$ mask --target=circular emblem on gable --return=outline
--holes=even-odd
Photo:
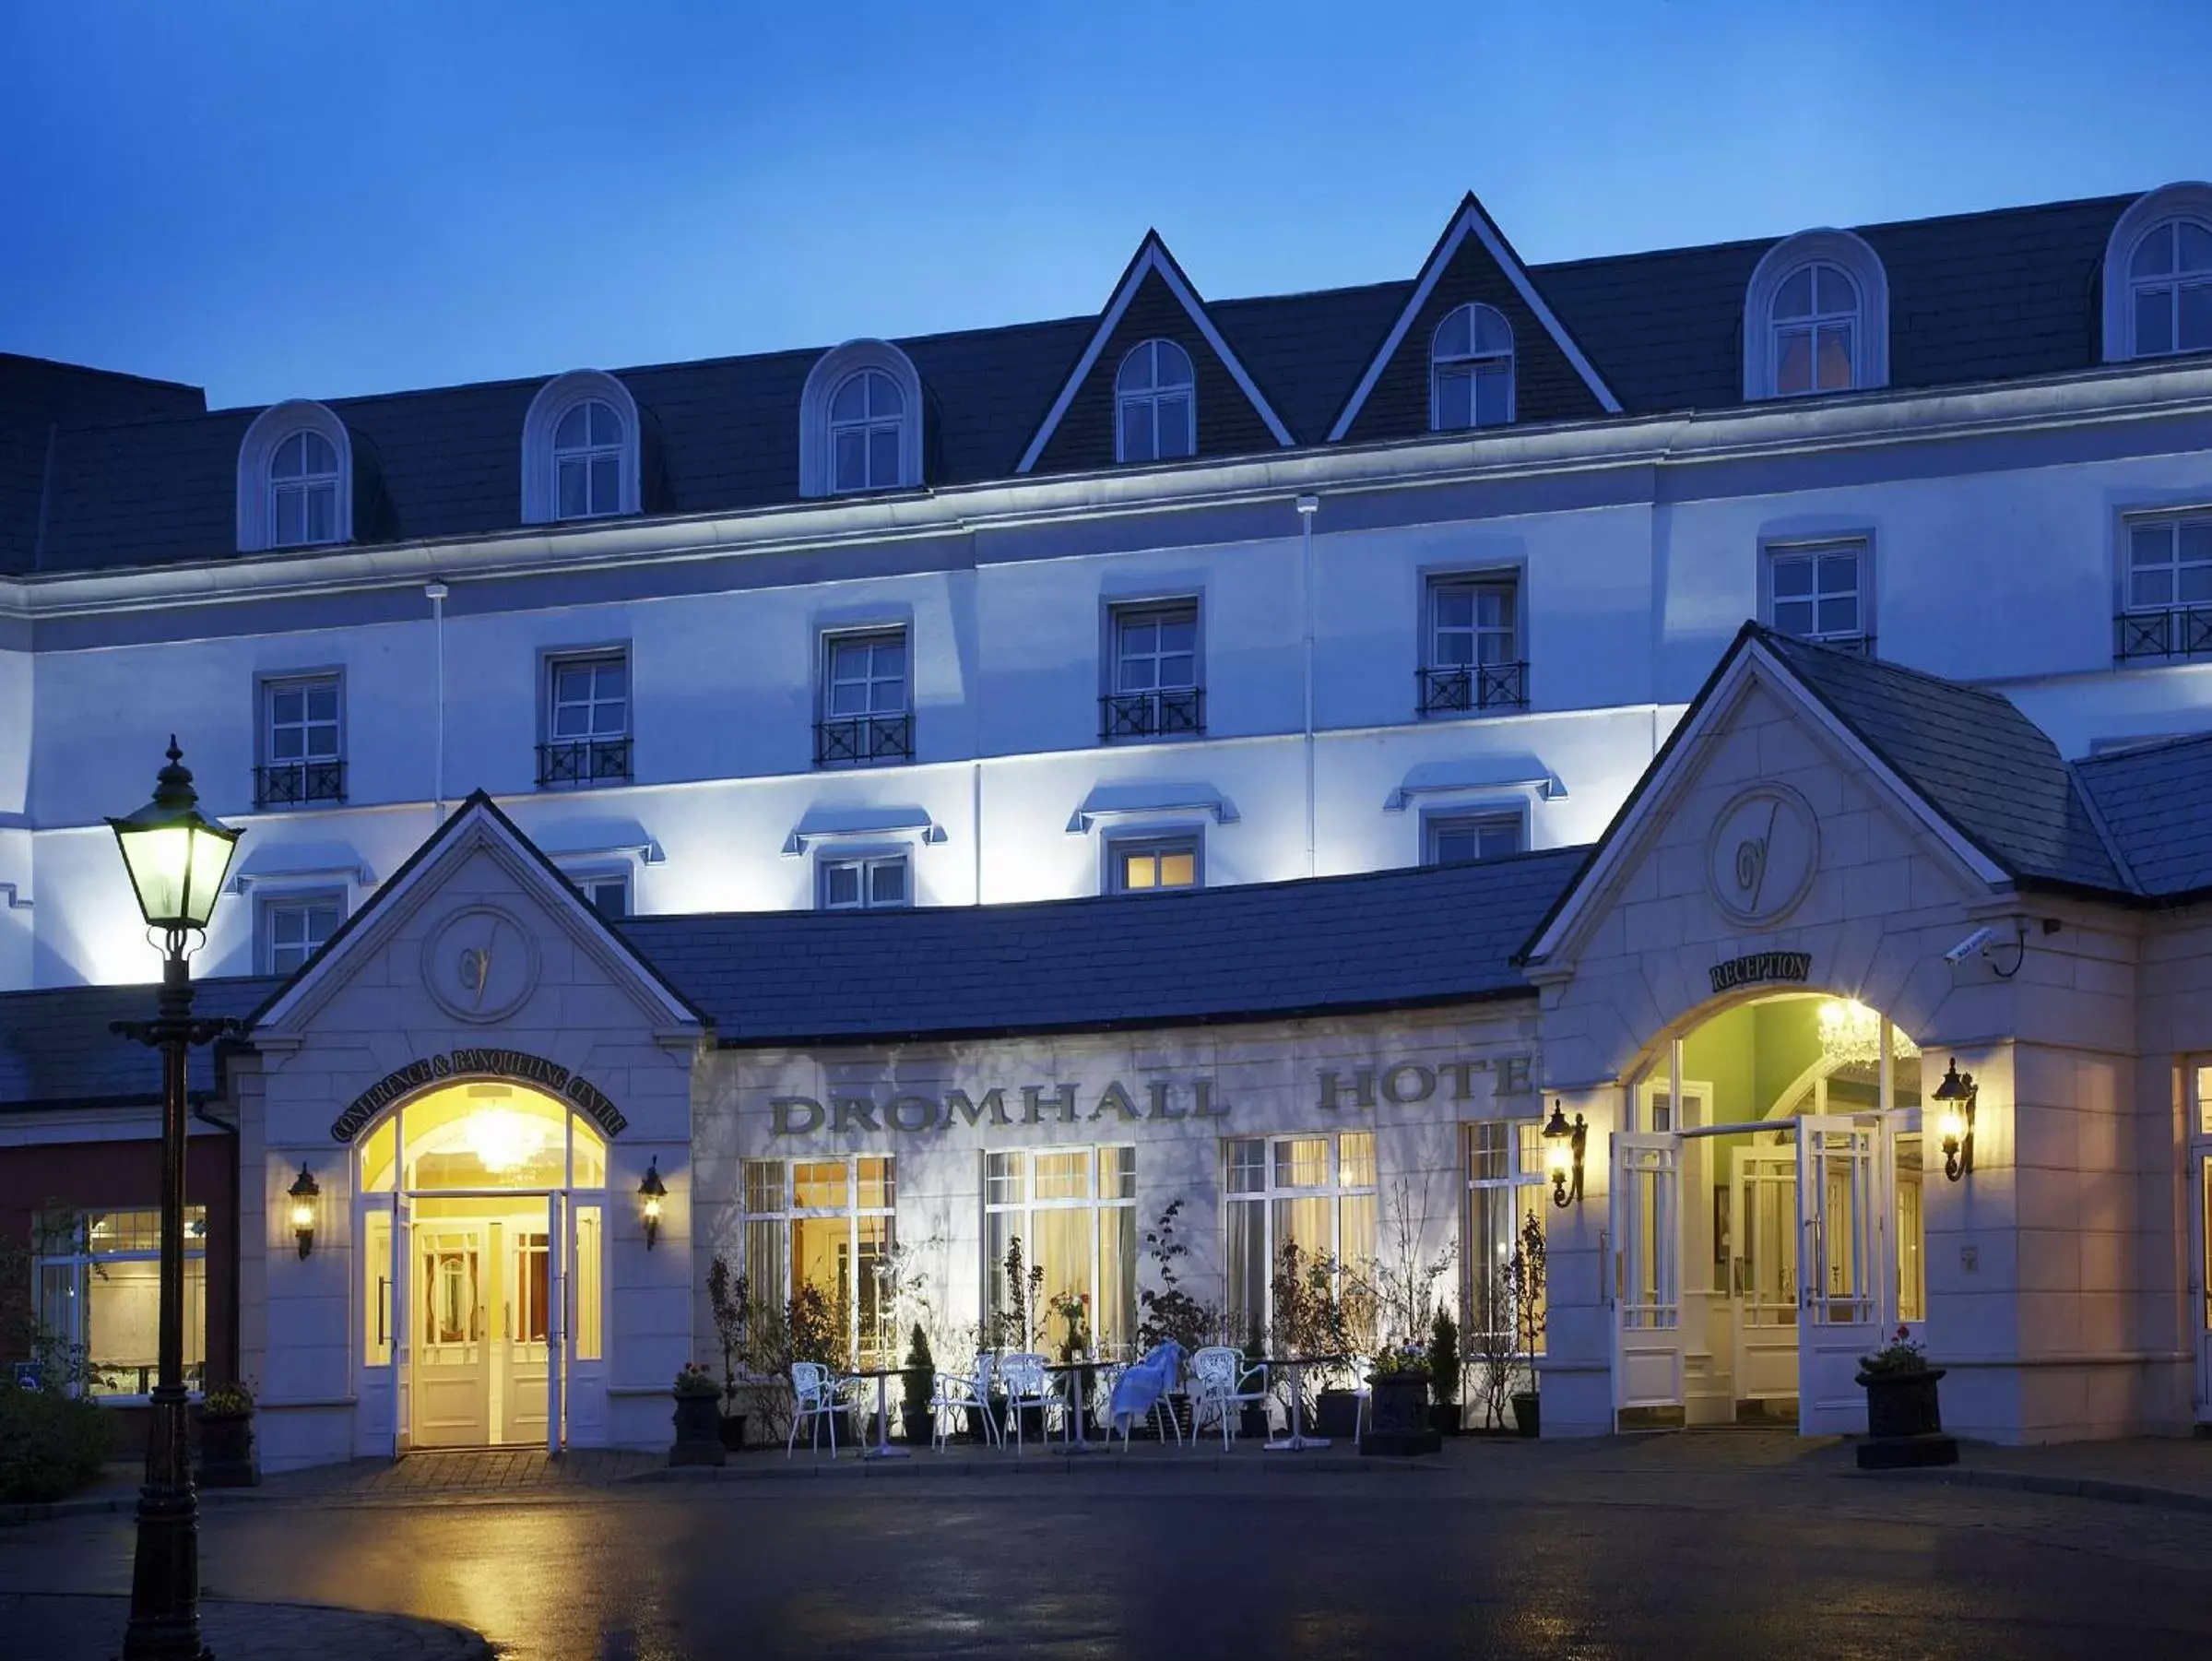
[[[504,1019],[521,1006],[536,986],[540,967],[536,942],[515,917],[495,907],[479,905],[458,910],[432,930],[422,951],[423,983],[435,1002],[455,1019],[473,1024],[487,1024]]]
[[[1795,790],[1776,783],[1749,788],[1728,802],[1716,820],[1707,846],[1707,885],[1714,900],[1729,916],[1739,922],[1757,924],[1776,921],[1794,908],[1808,892],[1818,863],[1818,824],[1810,805]]]

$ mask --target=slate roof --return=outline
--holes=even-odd
[[[5,373],[0,373],[0,569],[72,570],[222,558],[234,552],[236,446],[258,409],[196,413],[196,390],[174,387],[98,408],[53,394],[8,448]],[[1889,274],[1891,385],[1911,387],[2023,376],[2088,367],[2099,361],[2097,273],[2109,231],[2131,196],[1860,227]],[[1532,279],[1630,414],[1727,407],[1741,402],[1741,304],[1751,270],[1774,238],[1531,267]],[[520,438],[524,413],[545,376],[329,402],[356,438],[356,542],[463,537],[511,529],[520,521]],[[779,505],[797,499],[798,397],[816,348],[615,371],[638,402],[645,426],[643,495],[646,514],[734,511]],[[926,388],[926,477],[933,486],[1008,478],[1098,323],[1096,315],[901,339]],[[1319,445],[1412,291],[1411,279],[1345,289],[1206,303],[1206,311],[1300,444]]]
[[[49,454],[56,430],[148,418],[204,414],[205,396],[195,387],[0,352],[0,571],[29,570],[37,547],[46,488]]]
[[[792,912],[635,919],[621,927],[631,943],[710,1017],[724,1046],[898,1039],[1211,1023],[1533,994],[1509,957],[1579,863],[1581,849],[1544,851],[1490,862],[1170,893],[1003,905],[840,913]]]
[[[2142,892],[2167,900],[2212,890],[2212,735],[2197,735],[2127,747],[2076,762],[2076,771]]]
[[[36,1109],[157,1103],[160,1093],[160,1062],[152,1050],[111,1033],[111,1021],[152,1018],[159,987],[148,984],[69,987],[0,994],[0,1112]],[[246,1018],[282,980],[269,978],[213,978],[195,982],[195,1016]],[[216,1092],[216,1062],[211,1046],[192,1050],[187,1086],[193,1100],[206,1099]]]

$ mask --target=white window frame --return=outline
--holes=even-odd
[[[102,1266],[126,1263],[160,1265],[159,1206],[73,1206],[59,1214],[42,1213],[34,1217],[35,1237],[30,1294],[43,1341],[61,1347],[60,1363],[72,1374],[80,1372],[79,1360],[96,1376],[100,1370],[89,1354],[86,1326],[89,1311],[91,1281]],[[207,1349],[207,1206],[197,1204],[185,1207],[183,1235],[187,1308],[193,1301],[193,1268],[198,1268],[198,1321],[186,1318],[183,1378],[190,1395],[202,1394]],[[115,1252],[95,1252],[91,1240],[91,1218],[132,1216],[151,1228],[152,1241]],[[50,1322],[46,1287],[49,1269],[67,1274],[71,1286],[66,1321],[58,1325]],[[67,1383],[71,1394],[89,1394],[112,1405],[141,1404],[150,1398],[150,1391],[85,1390],[82,1378],[73,1376]],[[150,1385],[159,1356],[134,1366]]]
[[[1481,1262],[1499,1241],[1477,1239],[1478,1196],[1510,1191],[1513,1197],[1511,1227],[1504,1242],[1503,1259],[1509,1259],[1525,1216],[1532,1209],[1541,1219],[1550,1207],[1545,1191],[1541,1126],[1536,1120],[1499,1118],[1463,1122],[1461,1126],[1461,1165],[1466,1192],[1461,1220],[1461,1302],[1466,1337],[1472,1341],[1479,1332],[1488,1296],[1480,1278],[1487,1264]]]
[[[924,397],[918,374],[904,351],[888,340],[858,338],[824,352],[809,373],[800,398],[799,490],[802,497],[818,498],[842,493],[834,489],[834,439],[830,412],[835,392],[855,374],[872,369],[888,376],[902,395],[898,479],[888,483],[870,482],[869,489],[917,488],[924,484]]]
[[[641,421],[633,397],[620,379],[600,370],[579,369],[553,378],[538,390],[526,414],[522,437],[523,522],[526,524],[585,523],[642,512],[641,458],[642,449]],[[555,438],[562,420],[577,406],[595,401],[608,405],[621,426],[618,470],[618,501],[613,506],[565,520],[560,511],[559,471],[562,455],[605,454],[606,448],[588,446],[581,452],[555,452]]]
[[[1137,1149],[1133,1144],[1107,1144],[1072,1147],[1053,1145],[987,1150],[983,1157],[983,1229],[980,1239],[982,1290],[979,1305],[988,1332],[1004,1296],[1003,1249],[994,1253],[993,1219],[1010,1217],[1016,1221],[1008,1237],[1023,1241],[1026,1263],[1035,1263],[1035,1216],[1037,1213],[1078,1211],[1091,1214],[1091,1259],[1087,1288],[1094,1357],[1111,1360],[1133,1358],[1141,1311],[1136,1271],[1130,1274],[1127,1303],[1119,1313],[1126,1335],[1118,1347],[1106,1346],[1099,1335],[1099,1291],[1105,1262],[1101,1214],[1111,1212],[1125,1218],[1134,1242],[1137,1239]],[[1036,1199],[1035,1166],[1039,1157],[1086,1155],[1086,1192],[1080,1197]],[[1104,1172],[1109,1157],[1125,1156],[1130,1187],[1126,1195],[1106,1195]],[[1011,1161],[1019,1171],[1020,1199],[993,1200],[994,1186],[1007,1180],[992,1168],[999,1161]],[[1056,1348],[1065,1334],[1056,1326],[1049,1326],[1047,1342]],[[1031,1311],[1031,1326],[1040,1325],[1039,1311]]]
[[[300,888],[262,892],[255,904],[257,972],[267,975],[290,975],[305,965],[344,923],[349,914],[347,889]],[[306,914],[318,909],[332,909],[337,913],[329,931],[319,940],[309,940],[309,931],[303,925],[299,942],[278,941],[279,919]],[[302,952],[298,961],[286,967],[279,965],[278,955],[297,948]]]
[[[1103,837],[1106,870],[1102,892],[1117,895],[1155,895],[1196,892],[1206,887],[1204,835],[1201,828],[1194,827],[1187,830],[1125,833]],[[1192,857],[1193,880],[1189,884],[1131,886],[1126,884],[1125,860],[1130,856],[1151,856],[1156,872],[1160,859],[1186,851]]]
[[[1887,386],[1889,377],[1889,296],[1886,270],[1879,257],[1864,241],[1849,231],[1824,229],[1801,232],[1777,242],[1758,262],[1747,285],[1742,327],[1744,352],[1743,396],[1746,401],[1801,397],[1839,396],[1845,391],[1864,391]],[[1851,279],[1858,296],[1852,337],[1852,377],[1850,388],[1782,395],[1778,389],[1779,361],[1774,307],[1782,286],[1802,268],[1817,264],[1837,267]],[[1788,326],[1803,326],[1804,320],[1792,320]]]
[[[2178,281],[2173,279],[2143,279],[2143,287],[2170,282],[2176,288],[2176,345],[2170,353],[2147,354],[2137,351],[2135,337],[2135,301],[2138,284],[2132,272],[2134,255],[2145,235],[2164,223],[2187,219],[2212,231],[2212,183],[2190,182],[2167,185],[2143,195],[2119,216],[2108,239],[2102,268],[2102,357],[2109,363],[2141,359],[2153,362],[2203,349],[2183,349],[2178,341]]]
[[[237,468],[236,516],[239,552],[340,545],[354,540],[353,460],[349,434],[343,422],[327,407],[311,400],[290,400],[267,409],[251,423],[241,442]],[[277,539],[276,498],[278,487],[271,473],[279,448],[302,432],[313,433],[330,446],[336,464],[334,475],[318,475],[333,488],[332,534],[325,539],[279,544]]]
[[[1110,601],[1106,610],[1105,679],[1107,697],[1148,699],[1148,731],[1116,732],[1114,718],[1102,721],[1103,742],[1175,742],[1202,737],[1205,731],[1205,638],[1202,606],[1198,597]],[[1190,666],[1188,679],[1168,682],[1160,680],[1162,665],[1167,658],[1185,655],[1161,650],[1156,634],[1152,650],[1131,653],[1124,646],[1130,630],[1188,621],[1191,630]],[[1165,731],[1164,694],[1190,694],[1191,730]],[[1151,662],[1153,680],[1150,686],[1132,686],[1124,679],[1128,665],[1140,661]]]
[[[622,471],[628,450],[628,427],[620,411],[603,398],[586,397],[572,402],[556,423],[551,456],[555,482],[557,516],[564,521],[613,516],[623,512]],[[578,469],[583,486],[584,505],[575,512],[562,512],[558,504],[565,494],[564,476],[571,468]],[[614,482],[611,500],[598,500],[597,462],[611,461]],[[603,411],[615,429],[612,439],[595,438],[589,431],[593,411]],[[581,443],[562,444],[560,430],[581,415],[586,428]]]
[[[1862,533],[1765,542],[1761,548],[1760,595],[1762,623],[1780,634],[1809,642],[1862,647],[1871,656],[1875,639],[1872,538]],[[1847,631],[1818,629],[1803,633],[1784,628],[1776,621],[1777,598],[1775,574],[1778,564],[1803,559],[1813,561],[1816,585],[1811,597],[1817,626],[1820,599],[1839,597],[1841,590],[1823,590],[1819,585],[1819,559],[1847,554],[1854,558],[1858,628]],[[1805,597],[1791,597],[1794,602]]]
[[[636,721],[634,665],[626,644],[591,647],[566,647],[543,653],[540,662],[540,728],[539,788],[573,789],[628,784],[635,777],[634,739]],[[559,696],[562,671],[585,668],[596,669],[620,663],[623,670],[623,719],[619,731],[562,734],[559,730],[559,715],[563,708],[583,707],[592,712],[586,725],[597,728],[597,713],[602,702],[595,686],[592,696],[580,704]],[[587,751],[586,769],[581,777],[553,780],[544,778],[546,751],[577,744],[593,745],[621,743],[625,765],[620,776],[597,773],[597,751]]]
[[[913,908],[914,903],[914,864],[909,851],[890,851],[822,855],[816,860],[816,907],[822,911],[863,911]],[[896,867],[902,872],[902,897],[895,902],[873,899],[875,876],[880,870]],[[849,902],[834,902],[830,895],[833,872],[850,870],[858,875],[858,898]]]
[[[2128,513],[2122,516],[2116,565],[2118,635],[2115,656],[2123,660],[2193,658],[2212,651],[2212,598],[2192,600],[2182,598],[2183,573],[2206,570],[2212,561],[2183,559],[2183,530],[2212,529],[2212,505]],[[2156,568],[2171,575],[2171,598],[2161,601],[2137,601],[2135,595],[2135,547],[2139,533],[2160,532],[2169,556]],[[2155,627],[2145,620],[2159,619]]]
[[[1509,319],[1496,307],[1481,303],[1468,303],[1448,311],[1432,332],[1430,346],[1430,431],[1434,433],[1482,431],[1489,427],[1512,425],[1517,414],[1517,338]],[[1470,396],[1470,422],[1463,426],[1447,426],[1443,421],[1442,389],[1445,372],[1464,369],[1476,384]],[[1484,422],[1480,418],[1479,384],[1486,367],[1502,363],[1505,369],[1505,414],[1499,422]],[[1437,344],[1446,325],[1462,313],[1469,314],[1470,351],[1445,355]],[[1475,344],[1485,315],[1504,329],[1508,344],[1502,349],[1481,350]]]
[[[1529,707],[1524,574],[1516,566],[1436,572],[1426,575],[1421,599],[1422,690],[1415,706],[1423,718],[1455,718],[1493,710],[1520,710]],[[1467,593],[1475,621],[1465,630],[1443,624],[1440,601],[1449,594]],[[1446,663],[1443,647],[1447,635],[1466,635],[1476,660],[1466,664]],[[1503,594],[1508,619],[1503,626],[1480,623],[1481,599],[1485,594]],[[1468,677],[1465,709],[1457,706],[1457,694],[1439,690],[1461,671]],[[1481,655],[1486,641],[1505,642],[1505,656],[1485,659]],[[1485,698],[1485,694],[1495,689],[1502,695]],[[1517,699],[1508,694],[1516,688],[1522,694]]]
[[[1223,1138],[1221,1147],[1224,1318],[1233,1320],[1238,1293],[1228,1247],[1237,1207],[1257,1206],[1262,1249],[1263,1320],[1271,1330],[1273,1324],[1272,1279],[1282,1243],[1277,1238],[1276,1207],[1282,1202],[1322,1199],[1330,1203],[1331,1238],[1329,1252],[1342,1270],[1364,1261],[1356,1255],[1347,1260],[1344,1245],[1345,1200],[1366,1199],[1370,1237],[1365,1260],[1371,1263],[1380,1249],[1379,1180],[1375,1131],[1370,1129]],[[1328,1174],[1321,1185],[1304,1187],[1284,1186],[1278,1182],[1277,1147],[1289,1144],[1320,1139],[1328,1144]],[[1367,1167],[1373,1180],[1362,1184],[1344,1180],[1344,1141],[1355,1137],[1366,1139]],[[1255,1143],[1262,1148],[1262,1186],[1238,1189],[1237,1150]]]
[[[1524,810],[1513,808],[1463,808],[1432,810],[1422,816],[1422,865],[1433,868],[1448,863],[1438,857],[1437,843],[1443,835],[1508,829],[1512,833],[1514,847],[1507,855],[1478,855],[1475,860],[1449,861],[1453,864],[1484,863],[1527,851],[1529,844],[1528,816]]]
[[[1115,376],[1115,441],[1117,463],[1146,463],[1187,459],[1196,455],[1197,409],[1194,363],[1189,351],[1177,341],[1158,337],[1139,343],[1125,355]],[[1172,454],[1162,453],[1159,442],[1159,416],[1163,406],[1180,400],[1184,405],[1188,447]],[[1152,441],[1152,454],[1131,457],[1126,444],[1126,413],[1134,408],[1145,410]],[[1173,353],[1180,362],[1187,379],[1178,384],[1164,384],[1160,378],[1162,352]],[[1127,385],[1131,371],[1141,361],[1147,379],[1141,387]]]
[[[897,1157],[893,1154],[830,1154],[743,1159],[739,1172],[746,1271],[754,1299],[765,1299],[780,1312],[793,1294],[791,1224],[799,1220],[845,1220],[847,1226],[847,1264],[851,1276],[847,1344],[865,1364],[894,1365],[904,1349],[904,1335],[888,1326],[879,1303],[879,1351],[861,1352],[862,1288],[861,1220],[879,1217],[883,1220],[882,1251],[887,1257],[897,1246]],[[797,1171],[799,1166],[843,1167],[846,1201],[841,1206],[801,1206],[797,1204]],[[756,1263],[757,1230],[772,1228],[778,1231],[775,1285],[764,1284],[766,1266]],[[864,1161],[881,1161],[882,1204],[861,1205],[860,1168]],[[758,1205],[772,1180],[777,1190],[773,1208]],[[844,1370],[844,1358],[822,1358],[836,1370]]]
[[[339,670],[297,671],[260,676],[256,683],[256,750],[263,777],[256,779],[255,804],[259,810],[339,804],[346,800],[345,761],[346,707],[344,673]],[[336,793],[310,798],[306,792],[308,771],[319,766],[337,766]],[[293,769],[300,775],[300,787],[289,797],[275,795],[266,789],[266,776],[279,769]],[[306,699],[327,687],[334,699],[334,718],[326,722],[308,718]],[[294,692],[302,695],[302,719],[296,722],[278,720],[278,699]],[[301,754],[279,757],[279,733],[296,728],[301,733]],[[327,749],[313,748],[311,734],[324,726],[332,729]]]
[[[603,919],[612,922],[624,920],[634,915],[634,885],[631,872],[600,871],[574,875],[572,879],[587,904]],[[608,909],[601,896],[609,889],[619,893],[619,906],[612,910]]]

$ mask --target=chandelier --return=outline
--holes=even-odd
[[[465,1143],[487,1171],[502,1175],[516,1171],[535,1160],[546,1147],[549,1138],[543,1127],[529,1118],[506,1108],[479,1109],[468,1118]]]
[[[1818,1016],[1820,1045],[1823,1056],[1835,1068],[1875,1065],[1879,1062],[1882,1018],[1876,1011],[1854,1000],[1829,1000],[1821,1004]],[[1920,1055],[1919,1048],[1900,1030],[1892,1027],[1893,1054],[1901,1060]]]

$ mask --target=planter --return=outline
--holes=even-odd
[[[675,1440],[669,1451],[668,1463],[672,1465],[722,1465],[726,1456],[722,1437],[719,1396],[713,1394],[676,1395],[672,1419],[675,1429]]]
[[[719,1436],[721,1443],[726,1452],[734,1453],[740,1452],[745,1448],[748,1415],[723,1413],[719,1419]]]
[[[1240,1410],[1238,1433],[1248,1439],[1266,1440],[1271,1433],[1271,1422],[1267,1407],[1260,1404],[1247,1404]]]
[[[258,1486],[259,1474],[254,1454],[252,1414],[210,1416],[203,1412],[199,1416],[199,1459],[195,1479],[199,1488],[240,1488]]]
[[[1957,1442],[1942,1432],[1938,1389],[1945,1369],[1925,1369],[1914,1372],[1858,1373],[1856,1381],[1867,1393],[1868,1439],[1856,1448],[1856,1463],[1861,1469],[1890,1469],[1957,1464]]]
[[[972,1443],[987,1443],[989,1440],[988,1424],[1002,1421],[1003,1403],[994,1402],[988,1407],[970,1405],[963,1409],[964,1427],[961,1434],[964,1441]]]
[[[1421,1370],[1370,1374],[1368,1381],[1370,1394],[1366,1431],[1358,1438],[1361,1454],[1403,1456],[1436,1453],[1440,1450],[1441,1436],[1430,1424],[1428,1394],[1431,1375]]]
[[[1533,1439],[1541,1435],[1540,1397],[1536,1392],[1513,1392],[1510,1400],[1516,1431],[1520,1437]]]
[[[1017,1440],[1024,1445],[1041,1443],[1047,1440],[1046,1409],[1040,1406],[1024,1406],[1019,1410],[1019,1424]]]
[[[1441,1437],[1455,1437],[1461,1434],[1461,1408],[1459,1403],[1432,1402],[1428,1413],[1430,1427]]]
[[[933,1442],[934,1414],[928,1408],[917,1409],[906,1408],[902,1410],[900,1418],[904,1439],[908,1444],[917,1446]]]
[[[1352,1440],[1358,1436],[1359,1399],[1357,1392],[1337,1388],[1325,1388],[1319,1392],[1314,1415],[1315,1433],[1332,1440]]]

